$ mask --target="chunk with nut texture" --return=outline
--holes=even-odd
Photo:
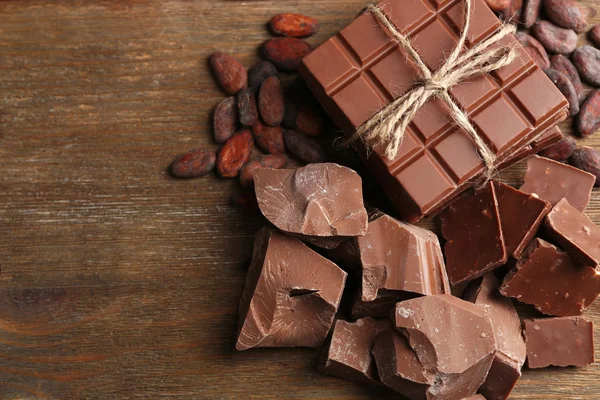
[[[254,245],[253,257],[239,307],[239,326],[236,346],[236,350],[244,350],[255,347],[317,347],[322,346],[330,329],[340,302],[347,274],[334,264],[309,248],[297,239],[264,227],[257,234]]]

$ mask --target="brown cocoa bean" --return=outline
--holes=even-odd
[[[576,49],[572,56],[572,60],[582,78],[589,83],[596,86],[600,86],[600,50],[588,45],[584,45]]]
[[[236,133],[224,144],[219,153],[217,159],[217,169],[220,175],[224,177],[236,177],[242,167],[248,160],[252,152],[254,142],[252,134],[249,130],[245,129]]]
[[[502,16],[505,21],[509,21],[514,23],[518,23],[521,21],[522,13],[523,0],[511,0],[509,7],[505,8],[502,12]]]
[[[256,102],[256,98],[254,92],[250,88],[246,87],[241,90],[237,93],[236,100],[238,108],[238,114],[239,120],[242,126],[250,127],[257,121],[258,117],[258,111]]]
[[[240,183],[243,188],[252,188],[254,183],[253,174],[256,169],[261,168],[270,168],[279,169],[284,168],[287,164],[288,160],[286,156],[281,154],[275,155],[269,154],[271,155],[264,155],[256,157],[245,164],[242,168],[239,175]]]
[[[210,56],[209,61],[213,74],[218,84],[225,93],[230,96],[234,95],[241,89],[247,86],[247,81],[248,75],[245,67],[236,59],[230,55],[220,52],[215,52]]]
[[[590,40],[596,47],[600,47],[600,25],[596,25],[589,31],[588,36]]]
[[[561,72],[552,69],[548,69],[544,71],[550,79],[559,90],[565,97],[569,103],[569,115],[572,116],[579,114],[579,97],[573,85],[570,80],[566,75]]]
[[[287,127],[309,136],[321,136],[325,131],[325,121],[320,112],[313,107],[306,105],[297,106],[292,104],[286,105],[286,110],[284,119],[284,123]]]
[[[281,154],[285,152],[285,147],[283,137],[283,129],[278,126],[274,127],[263,124],[261,121],[257,120],[253,126],[252,129],[254,136],[256,142],[263,151],[272,154]]]
[[[595,186],[597,187],[600,186],[600,153],[596,150],[590,147],[579,147],[574,150],[573,154],[569,160],[570,164],[582,170],[592,174],[596,176]]]
[[[543,4],[546,15],[550,21],[559,26],[564,28],[571,29],[579,33],[584,32],[586,28],[589,11],[575,0],[543,0]]]
[[[248,85],[253,91],[258,92],[261,85],[266,79],[272,76],[279,76],[279,73],[277,69],[273,64],[268,61],[260,60],[252,66],[248,72]]]
[[[578,35],[572,30],[559,27],[547,21],[539,21],[532,27],[532,33],[544,47],[548,52],[563,54],[570,54],[577,48]]]
[[[509,7],[511,3],[511,0],[486,0],[487,5],[494,11],[498,12],[502,12],[503,11]]]
[[[196,178],[210,173],[215,168],[216,156],[215,151],[203,148],[199,148],[188,152],[176,158],[170,166],[170,171],[173,176],[181,178]]]
[[[316,19],[300,14],[286,13],[276,15],[271,19],[270,24],[271,31],[276,35],[294,37],[298,38],[311,36],[317,32],[319,27],[319,23]]]
[[[261,85],[258,98],[258,105],[259,113],[266,125],[277,126],[281,124],[284,116],[285,108],[285,101],[283,89],[280,81],[278,77],[269,77]]]
[[[228,97],[220,102],[215,109],[213,116],[213,124],[214,138],[217,143],[223,143],[230,138],[233,133],[235,133],[237,126],[238,114],[235,99],[234,97]]]
[[[576,119],[576,126],[578,134],[584,137],[593,134],[600,126],[600,90],[597,89],[591,92],[590,94],[584,102]]]
[[[561,54],[556,54],[551,59],[551,64],[550,68],[561,72],[569,77],[573,86],[577,93],[580,101],[584,99],[585,93],[584,95],[583,85],[580,77],[578,72],[576,68],[570,60],[565,56]]]
[[[307,136],[290,129],[289,129],[284,132],[283,138],[286,148],[295,158],[304,163],[319,163],[327,161],[328,157],[321,145],[313,139]]]
[[[519,42],[524,48],[537,65],[543,70],[548,69],[550,65],[549,57],[544,47],[532,36],[524,32],[517,32],[515,36]]]
[[[276,38],[268,40],[262,44],[261,50],[264,57],[282,71],[293,72],[297,71],[303,57],[307,55],[312,49],[310,44],[300,39],[287,37],[283,38]]]
[[[569,136],[565,136],[565,137],[540,153],[541,156],[562,162],[568,160],[577,146],[577,141],[573,137]]]
[[[532,27],[539,17],[541,9],[542,0],[524,0],[522,15],[522,20],[524,27],[528,28]]]

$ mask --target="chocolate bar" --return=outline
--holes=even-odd
[[[542,136],[541,136],[530,144],[525,146],[507,160],[502,163],[498,166],[498,170],[502,170],[543,151],[563,139],[564,135],[560,129],[556,126],[546,131]]]
[[[594,342],[593,323],[582,317],[560,317],[562,318],[532,319],[524,321],[524,333],[527,350],[527,360],[529,368],[543,368],[549,366],[585,366],[594,362]]]
[[[524,192],[534,194],[554,206],[565,197],[571,205],[581,212],[585,210],[590,200],[592,191],[595,181],[595,176],[572,166],[543,157],[537,156],[532,156],[527,163],[527,171],[525,175],[524,185],[519,189]]]
[[[336,35],[305,57],[299,71],[313,92],[338,126],[350,135],[374,114],[410,90],[420,78],[413,63],[372,14],[363,13]],[[439,211],[450,203],[462,192],[473,185],[484,171],[484,165],[471,138],[461,129],[457,128],[445,103],[433,97],[418,112],[405,133],[401,147],[393,161],[384,156],[383,146],[374,149],[368,158],[366,150],[359,145],[359,150],[371,172],[395,205],[403,219],[412,222]],[[567,116],[568,103],[513,36],[506,36],[497,45],[515,46],[518,58],[511,64],[489,74],[467,80],[450,89],[450,95],[466,113],[477,132],[495,154],[500,165]],[[435,70],[442,65],[444,58],[456,44],[462,27],[464,3],[458,0],[384,0],[378,4],[398,30],[410,39],[413,46],[430,69]],[[483,0],[474,0],[467,46],[472,47],[498,31],[500,22],[489,9]]]
[[[319,347],[323,344],[330,329],[341,299],[347,274],[336,265],[318,254],[297,239],[271,229],[263,228],[256,235],[252,262],[248,272],[246,283],[239,306],[239,324],[236,347],[237,351],[256,347]]]

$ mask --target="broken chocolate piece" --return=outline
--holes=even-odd
[[[499,182],[495,182],[495,191],[497,199],[503,235],[507,253],[515,258],[519,258],[523,251],[535,236],[546,215],[551,210],[551,205],[547,202],[535,196],[515,189],[509,186]]]
[[[330,329],[341,299],[347,274],[333,263],[316,253],[297,239],[264,227],[258,232],[255,240],[253,257],[240,303],[239,310],[240,319],[236,350],[244,350],[254,347],[318,347],[323,344]]]
[[[341,320],[336,320],[330,342],[323,352],[319,368],[320,372],[338,377],[347,380],[365,384],[378,384],[379,382],[374,361],[371,352],[376,334],[389,327],[389,320],[376,321],[369,316],[353,323]]]
[[[422,400],[426,399],[428,390],[435,381],[435,374],[425,369],[424,369],[415,352],[410,346],[407,338],[395,329],[391,327],[376,336],[373,348],[373,357],[376,364],[379,377],[382,383],[399,393],[412,400]]]
[[[493,182],[489,182],[485,187],[476,192],[466,194],[453,204],[441,214],[442,224],[442,234],[447,240],[445,247],[446,262],[447,272],[451,283],[455,285],[469,282],[502,265],[507,261],[507,254],[500,219],[499,209]]]
[[[536,156],[532,156],[527,163],[527,171],[525,177],[525,184],[519,189],[526,193],[536,194],[540,198],[547,201],[553,206],[565,197],[571,205],[581,212],[583,212],[589,203],[593,186],[595,182],[595,176],[566,164],[561,163],[547,158]]]
[[[515,267],[506,276],[500,290],[503,295],[515,298],[521,302],[534,305],[537,310],[547,315],[566,316],[582,314],[600,293],[600,274],[596,269],[580,265],[568,254],[547,242],[538,238],[533,241],[516,263]]]
[[[575,209],[566,199],[563,199],[553,208],[546,218],[545,223],[546,230],[549,236],[574,257],[586,266],[597,267],[600,263],[600,227],[595,224],[589,217]]]
[[[524,321],[524,333],[527,349],[528,368],[543,368],[551,365],[560,367],[589,365],[595,361],[594,354],[594,344],[593,323],[582,317],[560,317],[562,318],[532,319]]]
[[[256,194],[259,206],[264,216],[279,229],[289,233],[320,237],[343,236],[347,237],[363,235],[367,227],[367,213],[363,203],[361,177],[351,169],[333,163],[309,164],[299,169],[276,169],[262,168],[255,171],[254,176]]]
[[[493,273],[488,273],[479,280],[471,283],[465,294],[465,299],[479,305],[484,306],[484,313],[492,323],[497,349],[494,359],[486,380],[479,390],[489,400],[506,400],[521,375],[521,369],[525,361],[526,351],[522,331],[520,318],[511,300],[501,295],[498,290],[499,282]]]
[[[427,399],[460,399],[474,394],[484,381],[493,362],[496,346],[493,327],[481,307],[447,294],[420,297],[398,303],[392,315],[392,324],[408,337],[410,346],[414,351],[424,370],[434,374],[435,378],[427,392]]]

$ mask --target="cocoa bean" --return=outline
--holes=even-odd
[[[557,25],[564,28],[571,29],[579,33],[584,32],[586,28],[589,11],[575,0],[543,0],[544,9],[548,19]]]
[[[576,50],[578,38],[577,33],[570,29],[561,28],[547,21],[539,21],[532,27],[532,33],[544,47],[548,52],[563,54],[569,54]]]
[[[260,60],[249,69],[248,74],[248,85],[253,91],[257,92],[262,84],[268,77],[275,76],[279,77],[279,72],[273,64],[268,61]]]
[[[261,121],[257,120],[253,126],[252,129],[256,142],[263,151],[272,154],[280,154],[285,152],[285,147],[283,137],[283,131],[281,127],[277,126],[275,127],[264,125]]]
[[[600,25],[596,25],[589,31],[588,36],[590,40],[596,47],[600,47]]]
[[[176,158],[170,166],[170,171],[173,176],[181,178],[196,178],[207,174],[215,168],[216,156],[215,151],[203,148],[199,148],[191,151]]]
[[[579,147],[574,150],[573,154],[569,160],[570,164],[582,170],[592,174],[596,176],[595,186],[598,187],[600,186],[600,153],[596,150],[590,147]]]
[[[541,9],[542,0],[524,0],[522,15],[522,20],[524,27],[528,28],[532,27],[539,17]]]
[[[509,21],[514,23],[518,23],[521,21],[522,13],[523,0],[511,0],[509,6],[502,11],[501,15],[505,21]]]
[[[320,112],[313,107],[306,105],[297,106],[292,104],[286,105],[286,110],[284,119],[284,123],[287,127],[309,136],[321,136],[325,131],[325,121]]]
[[[311,36],[317,32],[319,27],[319,23],[316,19],[300,14],[286,13],[276,15],[271,19],[270,24],[271,31],[276,35],[294,37],[298,38]]]
[[[570,116],[578,115],[579,111],[579,97],[573,85],[570,80],[566,75],[561,72],[552,69],[548,69],[544,71],[550,79],[561,92],[565,97],[569,103],[569,110]]]
[[[570,60],[565,56],[561,54],[556,54],[551,59],[551,68],[560,72],[568,76],[576,91],[581,102],[584,98],[585,94],[584,95],[583,85],[580,77],[578,72],[576,68]]]
[[[249,130],[245,129],[236,133],[224,144],[219,153],[217,159],[217,169],[220,175],[224,177],[236,177],[242,167],[248,160],[252,152],[254,142],[252,134]]]
[[[487,5],[494,11],[498,12],[502,12],[503,11],[509,7],[511,3],[511,0],[486,0]]]
[[[261,85],[258,98],[258,105],[259,113],[265,123],[272,126],[277,126],[281,124],[284,117],[285,107],[285,102],[283,89],[280,81],[278,77],[269,77]]]
[[[539,153],[541,156],[552,159],[556,161],[564,162],[570,158],[574,151],[577,146],[577,142],[572,136],[566,136],[558,142],[546,149]]]
[[[547,53],[544,47],[532,36],[524,32],[517,32],[515,35],[516,38],[530,56],[539,67],[543,70],[548,69],[550,65],[550,61]]]
[[[237,126],[238,114],[235,99],[234,97],[228,97],[220,102],[215,109],[213,116],[213,122],[214,138],[217,143],[223,143],[230,138],[233,133],[235,133]]]
[[[600,126],[600,90],[593,90],[584,102],[576,119],[576,126],[578,134],[585,137],[594,133]]]
[[[253,91],[247,87],[240,90],[237,94],[236,98],[238,109],[238,114],[241,125],[248,127],[250,127],[257,121],[258,117],[258,113],[255,95]]]
[[[256,169],[261,168],[271,168],[278,169],[285,168],[289,159],[284,155],[280,154],[278,155],[264,155],[256,157],[245,164],[242,168],[239,175],[240,179],[240,183],[243,188],[252,188],[254,183],[253,174]]]
[[[575,65],[580,75],[584,80],[593,85],[600,86],[600,50],[588,45],[584,45],[576,49],[572,57],[573,64]]]
[[[213,74],[218,84],[225,93],[230,96],[234,95],[241,89],[247,86],[247,81],[248,75],[244,66],[236,59],[230,55],[220,52],[215,52],[210,56],[209,61]]]
[[[288,128],[284,133],[283,137],[286,148],[295,158],[304,163],[319,163],[327,161],[327,155],[321,145],[313,139]]]
[[[299,66],[303,57],[307,55],[312,49],[311,45],[301,39],[285,37],[286,38],[276,38],[268,40],[262,44],[261,50],[264,57],[282,71],[295,72]]]

